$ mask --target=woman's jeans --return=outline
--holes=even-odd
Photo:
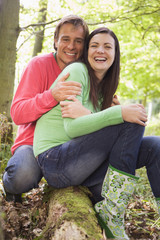
[[[99,131],[80,137],[76,138],[68,142],[47,151],[39,155],[38,160],[40,167],[38,165],[33,155],[33,151],[31,146],[22,146],[17,149],[12,157],[9,161],[3,179],[4,186],[7,191],[15,194],[28,191],[37,186],[42,176],[42,172],[48,183],[54,187],[59,188],[76,185],[86,185],[92,192],[96,201],[100,201],[101,188],[109,163],[114,167],[118,169],[131,174],[135,174],[135,168],[139,168],[146,166],[149,179],[155,197],[160,197],[160,186],[156,183],[160,181],[160,137],[144,137],[141,144],[141,136],[142,138],[144,128],[140,125],[128,123],[107,127]]]

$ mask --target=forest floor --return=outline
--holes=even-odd
[[[23,202],[21,205],[20,203],[6,202],[4,198],[3,194],[1,194],[1,219],[3,230],[5,236],[5,240],[36,240],[40,239],[39,237],[42,232],[46,222],[47,213],[48,209],[48,201],[44,197],[44,183],[42,183],[38,189],[35,189],[28,193],[23,195]],[[160,232],[160,218],[158,218],[158,212],[154,209],[150,203],[145,201],[138,196],[134,195],[128,207],[126,212],[125,221],[126,231],[131,240],[136,239],[154,240],[158,239]]]

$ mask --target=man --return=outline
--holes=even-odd
[[[11,116],[16,125],[19,125],[17,136],[11,150],[13,155],[8,162],[3,178],[3,182],[6,193],[6,200],[11,201],[21,201],[21,193],[26,192],[34,188],[38,187],[38,184],[42,177],[41,171],[33,154],[32,146],[33,144],[33,138],[36,121],[40,117],[55,106],[61,101],[65,100],[68,96],[80,94],[81,90],[81,86],[75,82],[67,82],[63,81],[69,76],[67,75],[59,81],[53,90],[48,90],[62,70],[71,62],[81,58],[85,40],[89,33],[87,25],[82,18],[74,15],[70,15],[61,19],[55,30],[54,39],[54,47],[57,53],[51,53],[36,57],[31,60],[23,73],[17,90],[12,103],[11,110]],[[84,109],[84,112],[88,113],[88,109]]]

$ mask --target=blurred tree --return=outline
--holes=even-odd
[[[6,112],[6,115],[10,121],[10,107],[13,95],[14,82],[15,74],[16,52],[16,44],[19,33],[19,0],[0,0],[0,113],[2,113]]]
[[[45,29],[45,25],[47,13],[47,6],[48,0],[40,0],[39,3],[39,7],[40,11],[39,9],[38,20],[38,24],[40,26],[38,26],[33,30],[37,32],[35,32],[35,40],[33,52],[32,56],[36,56],[39,52],[40,53],[43,47],[44,33]]]
[[[29,7],[21,6],[20,23],[21,26],[18,30],[18,24],[11,33],[15,36],[10,37],[6,34],[11,34],[10,27],[7,21],[16,26],[16,21],[11,20],[14,12],[16,13],[18,19],[19,4],[18,0],[14,1],[14,6],[10,8],[11,13],[1,14],[6,11],[5,6],[12,6],[13,1],[5,0],[1,0],[1,6],[0,15],[1,19],[0,28],[0,43],[2,43],[0,47],[0,56],[1,78],[0,80],[2,92],[0,99],[1,105],[0,112],[7,111],[9,116],[9,109],[12,93],[14,73],[11,77],[7,77],[7,81],[1,76],[6,75],[10,72],[15,73],[12,67],[11,50],[9,44],[15,45],[19,31],[21,36],[18,39],[18,50],[18,68],[22,70],[30,58],[40,52],[49,52],[53,50],[53,33],[55,28],[55,24],[62,16],[69,14],[75,14],[79,15],[85,19],[89,26],[90,30],[100,26],[106,26],[114,30],[120,41],[121,49],[121,79],[118,94],[124,98],[129,99],[135,99],[144,103],[153,98],[159,97],[160,91],[160,86],[159,82],[160,76],[160,65],[159,61],[160,51],[160,0],[135,0],[131,1],[119,0],[69,0],[57,0],[55,5],[52,0],[39,1],[39,8],[37,1],[33,0]],[[46,14],[47,3],[48,3],[47,18],[46,22]],[[8,95],[4,90],[8,89]],[[22,6],[25,1],[21,0]],[[16,2],[18,2],[18,7],[16,7]],[[6,30],[5,35],[2,31]],[[10,15],[10,19],[6,17]],[[36,34],[36,38],[32,37]],[[9,39],[13,39],[8,43]],[[7,62],[3,61],[7,58]],[[34,47],[34,52],[31,51]],[[45,37],[44,35],[45,28]]]

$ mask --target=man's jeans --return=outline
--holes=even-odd
[[[62,187],[66,187],[72,185],[84,185],[89,187],[95,197],[96,202],[100,200],[101,188],[109,163],[116,168],[128,173],[134,174],[135,168],[139,168],[146,166],[149,179],[155,197],[160,197],[160,186],[156,183],[160,181],[160,137],[144,137],[140,147],[139,155],[137,161],[137,156],[144,128],[142,126],[135,124],[125,123],[119,125],[108,127],[93,133],[80,137],[74,139],[64,144],[51,149],[39,155],[38,161],[42,169],[44,176],[49,184],[57,188]],[[20,146],[15,152],[13,156],[9,161],[3,178],[4,186],[7,191],[15,194],[29,191],[33,188],[38,187],[38,184],[42,176],[41,170],[36,161],[33,155],[33,151],[31,146]]]
[[[39,183],[42,177],[42,173],[40,168],[39,167],[36,159],[33,154],[33,147],[29,145],[23,145],[16,149],[16,150],[14,154],[8,162],[5,172],[3,176],[3,182],[5,190],[10,193],[17,194],[27,192],[32,189],[38,187],[38,183]]]

